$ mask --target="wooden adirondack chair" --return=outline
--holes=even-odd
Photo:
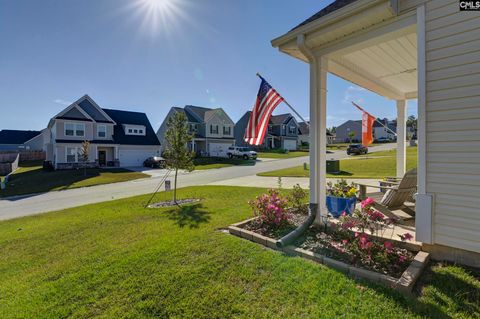
[[[382,181],[382,185],[372,185],[356,183],[359,187],[360,193],[359,197],[363,200],[368,197],[374,198],[376,202],[374,207],[388,217],[393,217],[398,219],[400,223],[403,223],[405,219],[414,218],[415,212],[412,207],[406,204],[414,193],[416,192],[417,186],[417,169],[415,168],[406,172],[402,179],[397,182]],[[382,189],[386,189],[386,193],[380,193],[367,194],[366,191],[367,187],[372,187]],[[406,214],[395,214],[394,211],[402,211],[407,214],[407,218],[403,217]]]

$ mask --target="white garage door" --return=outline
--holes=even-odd
[[[120,166],[125,167],[136,167],[143,166],[143,163],[145,159],[152,156],[156,156],[155,152],[151,150],[119,150],[119,156]]]
[[[284,148],[288,150],[296,150],[297,146],[297,144],[296,140],[284,140]]]
[[[209,143],[209,154],[210,156],[219,157],[225,157],[228,155],[226,154],[229,147],[233,145],[230,143],[216,143],[212,142],[214,143]]]

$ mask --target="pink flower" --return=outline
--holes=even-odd
[[[393,246],[392,242],[386,241],[384,243],[384,247],[387,249],[392,249],[393,247]]]
[[[360,236],[360,233],[357,232],[356,231],[354,235],[356,239],[357,238]]]
[[[404,263],[406,261],[406,257],[402,255],[399,257],[399,259],[400,263]]]
[[[413,235],[412,235],[409,233],[405,233],[402,235],[398,235],[402,241],[408,241],[412,239],[413,239]]]
[[[344,217],[348,216],[347,215],[345,211],[343,212],[342,212],[341,216]]]
[[[361,207],[364,208],[367,206],[370,206],[374,204],[375,202],[375,200],[374,199],[369,197],[369,198],[366,199],[361,202]]]

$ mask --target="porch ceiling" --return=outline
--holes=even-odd
[[[417,98],[417,50],[416,17],[415,12],[409,12],[399,16],[392,12],[388,1],[364,1],[360,0],[300,28],[295,29],[272,41],[272,45],[281,51],[294,57],[307,62],[314,56],[327,58],[329,72],[385,97],[398,100],[402,99]],[[304,45],[310,52],[310,57],[305,56],[305,50],[300,50],[299,37],[304,37]]]

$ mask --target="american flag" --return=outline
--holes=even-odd
[[[251,114],[249,122],[245,133],[244,140],[251,145],[259,145],[263,143],[264,138],[272,112],[284,99],[279,94],[266,80],[259,76],[261,79],[261,84],[257,96],[256,102]]]

